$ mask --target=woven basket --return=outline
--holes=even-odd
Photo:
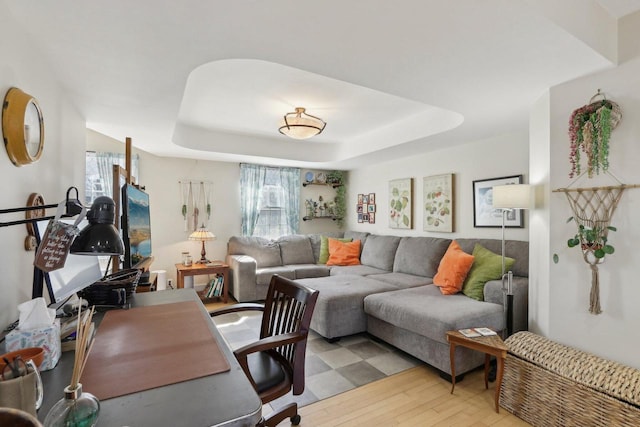
[[[141,274],[141,270],[135,269],[126,269],[110,275],[101,280],[96,282],[79,292],[79,296],[87,300],[90,305],[122,305],[126,303],[135,291]]]
[[[526,332],[520,332],[509,338],[506,343],[510,348],[509,354],[506,360],[501,395],[501,406],[515,415],[535,426],[640,426],[640,371],[598,357],[554,342],[542,337]]]

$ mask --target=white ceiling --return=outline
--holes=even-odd
[[[614,65],[615,57],[592,40],[605,29],[615,28],[616,19],[640,9],[640,0],[452,0],[327,0],[320,2],[285,0],[184,0],[177,2],[150,0],[91,2],[81,0],[26,0],[6,2],[9,10],[47,58],[90,128],[122,141],[131,136],[135,147],[163,156],[290,165],[345,168],[411,155],[416,152],[482,139],[492,135],[527,130],[529,106],[551,86]],[[283,115],[299,105],[328,122],[322,135],[307,141],[294,141],[277,133]],[[589,15],[592,29],[573,24],[584,19],[576,10]]]

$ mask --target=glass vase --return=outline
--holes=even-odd
[[[96,425],[100,408],[99,400],[93,395],[82,391],[82,384],[79,383],[76,388],[72,390],[69,385],[64,389],[65,397],[56,403],[48,413],[44,421],[44,427],[90,427]]]

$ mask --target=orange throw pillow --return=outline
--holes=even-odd
[[[448,295],[455,294],[461,291],[465,279],[472,266],[474,260],[474,256],[466,253],[461,249],[458,243],[454,239],[439,264],[438,272],[433,279],[434,285],[438,286],[442,294]]]
[[[359,258],[360,254],[360,247],[361,241],[357,240],[352,242],[342,242],[336,239],[328,238],[329,252],[329,258],[326,265],[346,266],[349,265],[361,265]]]

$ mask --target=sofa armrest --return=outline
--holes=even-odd
[[[255,259],[247,255],[227,255],[226,262],[230,267],[231,275],[230,286],[229,290],[233,296],[238,302],[253,301],[257,300],[256,285],[256,277],[257,263]]]
[[[513,333],[523,330],[528,330],[528,277],[513,276],[513,281]],[[484,301],[504,305],[504,295],[502,289],[502,280],[494,280],[486,282],[484,289]],[[506,278],[505,285],[506,287]]]

